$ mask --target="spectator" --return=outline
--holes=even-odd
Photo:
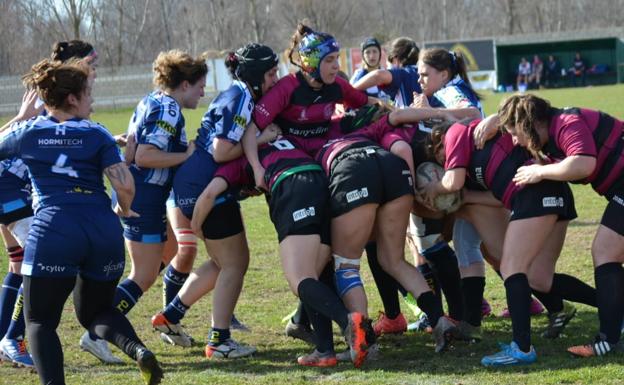
[[[517,85],[517,89],[521,91],[521,84],[526,90],[526,85],[528,84],[531,73],[531,65],[524,56],[522,58],[518,68]]]
[[[544,68],[544,66],[543,62],[538,55],[534,55],[532,66],[531,76],[530,77],[529,82],[532,83],[534,82],[536,88],[541,88],[541,81]]]
[[[548,60],[545,67],[545,84],[548,88],[556,86],[558,80],[561,76],[559,63],[553,55],[549,55]]]
[[[572,86],[577,86],[577,78],[581,78],[581,84],[585,87],[585,80],[586,68],[585,63],[581,56],[580,52],[576,52],[575,57],[573,61],[572,67],[568,71],[570,81]]]

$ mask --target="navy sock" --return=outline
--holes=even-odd
[[[125,315],[134,307],[140,298],[142,296],[143,292],[139,286],[133,281],[129,279],[126,279],[118,285],[113,303],[114,307],[120,312]]]
[[[5,335],[7,339],[23,339],[25,335],[25,326],[23,310],[24,299],[23,292],[23,288],[24,287],[20,286],[14,308],[10,324]]]
[[[231,337],[230,330],[230,329],[211,328],[208,338],[208,344],[211,346],[217,346],[223,343],[228,339]]]
[[[22,280],[22,276],[8,271],[2,284],[2,288],[0,292],[0,338],[5,335],[11,321],[15,303]]]
[[[175,298],[190,274],[177,271],[172,265],[169,265],[165,272],[163,276],[163,296],[164,306],[166,306]]]
[[[179,296],[175,296],[175,297],[167,306],[163,312],[168,321],[175,324],[179,323],[182,318],[184,317],[186,312],[190,307],[186,305],[180,300]]]
[[[506,290],[507,303],[512,322],[513,340],[524,353],[530,350],[531,341],[530,318],[530,313],[531,291],[526,274],[522,273],[516,273],[507,278],[504,282]]]

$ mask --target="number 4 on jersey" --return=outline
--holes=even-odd
[[[70,166],[65,166],[66,163],[68,158],[66,154],[60,154],[58,157],[54,166],[52,166],[52,172],[60,174],[64,174],[74,178],[78,178],[79,177],[77,172]]]

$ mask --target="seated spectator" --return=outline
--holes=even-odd
[[[558,62],[553,55],[549,55],[548,60],[545,67],[545,76],[544,78],[546,87],[553,87],[557,85],[557,81],[561,76],[561,70]]]
[[[541,84],[542,74],[544,69],[544,65],[542,61],[538,55],[534,55],[533,61],[532,64],[532,69],[529,81],[531,83],[535,82],[535,87],[537,88],[541,88]]]
[[[568,71],[569,76],[572,86],[577,86],[577,78],[581,78],[581,84],[585,87],[585,80],[586,70],[585,63],[581,56],[580,52],[576,52],[572,67]]]
[[[521,84],[523,84],[525,88],[529,81],[529,78],[531,74],[531,65],[527,60],[525,57],[522,57],[520,63],[518,67],[517,86],[518,90],[522,89],[521,88]]]

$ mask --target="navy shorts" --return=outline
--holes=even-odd
[[[405,195],[413,195],[413,186],[409,169],[404,160],[379,147],[366,147],[350,149],[345,151],[337,156],[332,163],[329,186],[331,215],[337,217],[365,204],[374,203],[381,205]]]
[[[101,281],[109,281],[120,278],[125,268],[125,252],[121,226],[118,218],[108,206],[85,205],[61,206],[55,206],[39,209],[35,215],[27,239],[21,273],[26,276],[62,278],[73,277],[79,273],[86,278]]]
[[[211,154],[202,149],[197,148],[194,152],[177,170],[173,181],[173,187],[175,198],[175,204],[189,220],[191,220],[196,200],[212,179],[219,165],[214,160]]]
[[[161,243],[167,241],[166,228],[166,201],[170,190],[168,187],[145,183],[136,183],[135,196],[131,206],[133,211],[137,212],[141,216],[136,218],[121,218],[123,226],[123,235],[126,239],[137,242],[146,243]]]
[[[0,224],[7,226],[19,220],[30,217],[34,215],[31,205],[27,205],[7,213],[0,214]]]
[[[544,180],[535,184],[527,185],[515,193],[511,201],[511,214],[510,221],[554,214],[558,216],[558,221],[568,221],[577,218],[572,191],[567,183],[547,180]]]
[[[278,234],[279,243],[289,235],[309,235],[318,234],[321,238],[321,243],[330,245],[330,227],[328,203],[329,196],[327,179],[322,171],[303,171],[289,176],[282,180],[278,185],[273,187],[269,202],[270,217]]]

